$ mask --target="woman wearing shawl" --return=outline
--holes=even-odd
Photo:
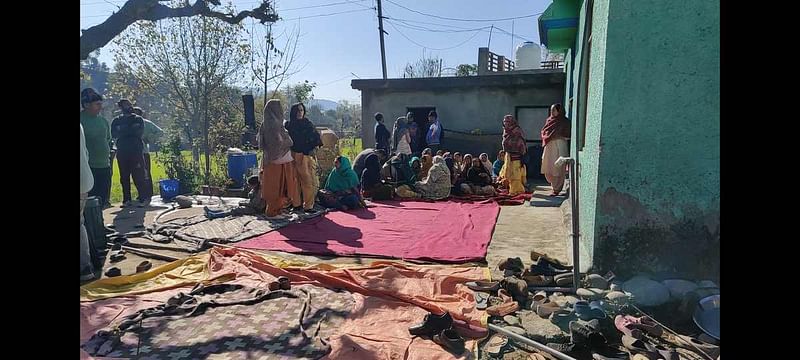
[[[497,175],[493,173],[493,167],[491,162],[490,161],[487,153],[482,153],[479,155],[479,159],[482,165],[487,171],[490,175],[491,176],[495,176]]]
[[[401,153],[396,155],[384,164],[383,168],[381,171],[384,180],[391,183],[396,186],[397,185],[408,184],[412,182],[413,173],[409,164],[409,156]]]
[[[450,177],[451,179],[451,185],[455,184],[457,177],[455,169],[455,165],[454,160],[452,157],[446,157],[445,159],[444,157],[445,163],[451,175]],[[451,191],[452,193],[452,189],[451,187]]]
[[[467,172],[466,183],[461,183],[461,191],[468,194],[485,195],[495,195],[496,191],[492,185],[492,179],[490,174],[479,159],[472,159],[472,165]]]
[[[262,197],[267,203],[266,213],[267,217],[276,218],[281,215],[281,211],[289,198],[294,207],[301,206],[295,166],[292,158],[291,149],[293,142],[288,132],[283,125],[283,110],[279,99],[270,99],[264,107],[264,119],[258,134],[258,144],[263,153],[262,160],[262,172],[261,185]]]
[[[359,178],[353,170],[347,157],[342,156],[338,156],[334,163],[335,167],[331,171],[327,179],[323,193],[325,196],[320,196],[324,206],[330,208],[336,208],[344,211],[362,206],[362,200],[358,190],[359,182]]]
[[[461,179],[466,179],[467,173],[467,172],[470,168],[472,165],[472,160],[473,158],[471,154],[465,154],[461,163],[461,166],[459,170]]]
[[[394,145],[393,152],[396,154],[402,154],[411,155],[411,149],[410,145],[411,141],[411,137],[404,117],[398,117],[395,122],[393,130],[392,139]]]
[[[382,182],[380,171],[380,160],[377,154],[372,154],[368,155],[365,161],[365,167],[362,171],[361,176],[362,196],[374,200],[390,200],[392,197],[393,190],[391,186]]]
[[[569,120],[565,117],[562,105],[559,103],[551,105],[549,115],[544,126],[541,131],[541,136],[544,148],[542,158],[541,173],[545,175],[546,180],[551,184],[552,190],[551,196],[557,196],[562,190],[565,180],[566,171],[565,166],[556,166],[555,163],[559,157],[569,157],[569,151],[567,142],[571,135],[571,125]]]
[[[420,180],[424,180],[428,173],[428,172],[433,165],[433,157],[429,154],[423,154],[421,158],[421,173],[420,171],[421,176],[417,179]]]
[[[438,156],[433,157],[432,164],[424,180],[414,183],[413,187],[415,191],[421,198],[433,200],[438,200],[446,198],[450,195],[451,185],[451,175],[449,170],[443,157],[436,155]]]
[[[300,189],[302,193],[302,206],[306,213],[313,212],[314,203],[319,186],[319,180],[316,174],[316,163],[311,154],[316,147],[322,146],[321,136],[316,130],[314,124],[305,117],[306,111],[303,103],[293,104],[290,110],[290,118],[285,126],[293,142],[291,149]],[[301,209],[295,208],[296,211]]]
[[[500,150],[496,159],[493,164],[493,173],[495,177],[499,176],[501,170],[504,163],[505,152],[502,150]]]
[[[498,177],[498,182],[509,189],[509,195],[517,195],[525,192],[526,174],[526,167],[521,163],[522,158],[527,152],[523,131],[519,126],[513,115],[505,115],[503,121],[503,129],[502,142],[503,150],[506,152],[504,164]]]
[[[418,157],[414,156],[409,162],[409,165],[411,169],[413,176],[412,181],[416,181],[421,179],[424,177],[424,173],[422,173],[421,168],[422,170],[422,165],[421,161]]]

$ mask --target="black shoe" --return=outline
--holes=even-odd
[[[586,322],[582,321],[573,321],[569,323],[570,337],[571,335],[571,342],[575,344],[581,344],[591,348],[598,348],[604,346],[607,341],[603,334],[598,331],[599,321],[596,319]]]
[[[110,278],[111,277],[116,277],[121,275],[121,270],[117,267],[110,267],[105,273],[105,275]]]
[[[465,341],[454,329],[450,328],[443,331],[433,336],[432,341],[442,346],[449,351],[456,355],[462,354],[465,350]]]
[[[554,276],[566,273],[570,273],[572,270],[561,270],[553,267],[551,263],[547,261],[539,261],[541,262],[531,265],[530,272],[536,275]]]
[[[313,209],[308,209],[302,210],[307,214],[314,214],[318,212],[312,208]]]
[[[422,323],[409,327],[409,334],[417,336],[432,336],[452,327],[453,320],[449,313],[447,312],[441,315],[436,315],[432,313],[428,313],[424,318]]]

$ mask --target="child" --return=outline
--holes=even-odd
[[[248,178],[247,182],[251,189],[248,195],[248,200],[239,202],[239,207],[228,210],[212,210],[207,207],[203,207],[207,218],[212,219],[230,216],[253,215],[265,212],[266,207],[266,203],[261,196],[259,175],[253,175]]]

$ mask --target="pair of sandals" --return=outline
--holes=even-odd
[[[147,271],[152,268],[152,264],[149,260],[145,260],[137,265],[136,269],[136,273],[142,273]],[[110,268],[105,271],[105,276],[110,278],[120,276],[122,275],[121,269],[115,266]]]
[[[291,288],[291,282],[289,278],[285,276],[279,276],[276,281],[271,282],[268,286],[270,291],[285,290],[290,290]]]

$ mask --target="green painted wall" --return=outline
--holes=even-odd
[[[582,248],[594,267],[619,273],[674,271],[696,277],[719,278],[719,1],[678,2],[657,0],[595,0],[594,7],[585,148],[577,153],[579,164]],[[573,75],[581,78],[579,62],[583,50],[578,46]],[[578,115],[573,135],[578,136],[583,120]],[[581,42],[584,10],[578,36]]]

